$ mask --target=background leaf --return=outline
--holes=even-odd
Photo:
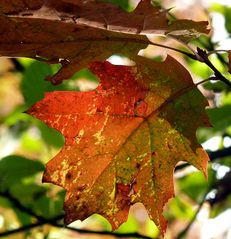
[[[44,167],[42,163],[38,161],[32,160],[23,157],[17,156],[13,156],[13,155],[4,158],[0,160],[0,172],[1,190],[3,190],[14,184],[18,183],[20,181],[24,178],[34,174],[38,172],[44,171]]]

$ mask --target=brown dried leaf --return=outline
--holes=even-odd
[[[136,55],[140,49],[145,48],[150,42],[145,35],[155,34],[168,35],[182,40],[197,37],[203,33],[208,33],[207,26],[207,22],[195,22],[188,20],[178,20],[169,25],[166,16],[167,12],[151,6],[149,2],[141,2],[133,13],[128,13],[116,6],[111,4],[80,1],[64,1],[44,0],[43,4],[32,1],[18,1],[13,2],[4,1],[0,3],[0,10],[4,13],[0,17],[0,55],[5,56],[20,56],[36,58],[44,58],[51,62],[57,62],[61,59],[66,59],[65,63],[59,73],[50,80],[57,85],[63,80],[69,78],[77,71],[84,67],[92,60],[103,60],[115,53],[121,53],[127,55]],[[14,4],[18,6],[14,9],[19,12],[13,14]]]

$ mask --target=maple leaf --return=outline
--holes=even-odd
[[[182,40],[188,40],[199,36],[203,33],[208,33],[207,22],[196,22],[189,20],[177,20],[170,23],[167,18],[167,12],[152,6],[146,1],[139,4],[134,12],[129,13],[124,11],[117,6],[107,3],[97,3],[93,1],[56,1],[52,0],[28,1],[16,0],[18,1],[0,1],[0,31],[1,35],[0,42],[0,55],[5,56],[18,57],[18,56],[35,58],[55,63],[60,62],[62,66],[61,70],[49,80],[55,84],[61,83],[63,79],[68,79],[77,71],[86,66],[89,62],[99,60],[104,60],[115,53],[119,53],[127,55],[137,55],[140,49],[145,48],[150,42],[146,35],[156,34],[170,36]]]
[[[64,208],[66,213],[65,218],[66,224],[78,219],[82,220],[95,213],[100,214],[108,219],[114,229],[127,220],[130,206],[137,202],[143,203],[152,219],[164,234],[167,224],[162,214],[164,206],[174,193],[173,176],[175,165],[180,161],[186,161],[193,165],[206,175],[206,168],[208,157],[206,153],[197,142],[195,135],[196,129],[201,126],[209,125],[207,116],[204,109],[207,103],[192,81],[191,77],[186,69],[172,57],[168,56],[164,62],[158,63],[142,57],[136,56],[136,66],[116,66],[106,62],[94,62],[88,67],[100,80],[100,84],[94,91],[86,92],[58,92],[46,93],[45,98],[33,106],[28,113],[43,121],[49,126],[58,130],[65,136],[65,145],[57,156],[47,163],[43,178],[43,182],[51,182],[66,189],[66,194]]]

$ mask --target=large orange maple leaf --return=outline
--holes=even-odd
[[[137,56],[136,66],[116,66],[106,62],[96,62],[91,64],[89,68],[100,80],[100,84],[94,91],[86,92],[59,92],[47,93],[44,99],[32,106],[28,113],[45,122],[49,126],[58,130],[65,136],[65,144],[60,153],[47,164],[43,179],[44,182],[51,182],[66,189],[65,208],[65,222],[69,223],[77,219],[83,220],[94,213],[98,213],[107,218],[115,229],[127,219],[130,206],[137,202],[143,203],[154,222],[164,234],[167,225],[162,213],[164,205],[174,195],[173,178],[174,166],[180,161],[186,161],[193,165],[206,175],[206,168],[208,157],[206,153],[197,142],[195,135],[196,129],[200,126],[209,125],[204,109],[207,103],[192,81],[191,77],[185,68],[170,56],[164,62],[159,63]]]

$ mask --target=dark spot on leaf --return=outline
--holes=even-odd
[[[140,163],[136,163],[136,168],[139,169],[140,169],[140,165],[141,167]]]
[[[130,189],[129,185],[124,184],[120,183],[117,183],[116,185],[117,191],[122,192],[126,192]]]
[[[146,112],[148,104],[147,106],[147,104],[143,99],[139,99],[135,102],[134,107],[134,111],[135,115],[140,116],[144,116]]]
[[[96,112],[99,113],[103,113],[103,111],[97,108]]]
[[[152,156],[156,156],[157,155],[155,151],[153,151],[152,154]]]
[[[174,148],[172,146],[169,142],[167,145],[169,150],[170,148],[170,150]]]
[[[144,100],[139,98],[135,103],[135,107],[142,103],[143,101]]]
[[[77,191],[82,191],[86,188],[86,184],[83,184],[77,187]]]
[[[72,175],[69,171],[66,175],[66,179],[69,180],[72,178]]]

